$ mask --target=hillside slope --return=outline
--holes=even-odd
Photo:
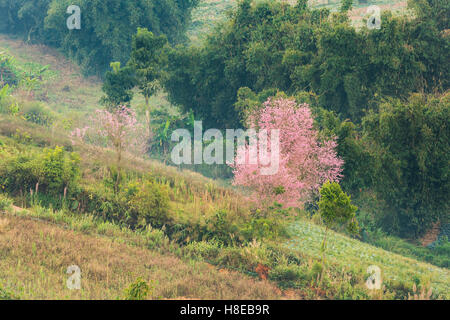
[[[415,279],[421,279],[429,282],[434,293],[441,294],[449,299],[450,289],[450,270],[445,268],[441,268],[390,252],[359,241],[338,233],[330,231],[328,243],[327,258],[332,262],[342,267],[359,266],[366,270],[371,264],[380,267],[383,280],[393,282],[401,280],[406,281],[415,281]],[[294,222],[289,228],[292,237],[285,246],[319,260],[321,256],[321,243],[324,233],[324,228],[306,220]]]

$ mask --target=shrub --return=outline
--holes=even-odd
[[[253,218],[243,226],[241,231],[244,237],[247,241],[254,239],[260,240],[265,239],[274,239],[285,235],[286,231],[283,225],[279,220],[274,218],[270,219],[264,218]]]
[[[315,262],[312,267],[310,271],[309,275],[312,280],[316,280],[321,274],[322,276],[323,269],[324,269],[322,264],[319,262]]]
[[[206,232],[204,238],[209,240],[213,239],[221,243],[226,245],[230,245],[237,241],[239,242],[240,239],[239,230],[237,226],[231,220],[229,212],[225,210],[218,210],[214,216],[206,220]]]
[[[55,149],[44,149],[44,153],[42,161],[42,167],[43,181],[47,188],[47,192],[56,195],[66,188],[73,187],[73,185],[76,181],[79,175],[79,166],[80,158],[76,153],[72,153],[66,158],[64,151],[61,147],[55,147]]]
[[[0,300],[12,300],[16,299],[11,292],[10,292],[6,290],[1,287],[0,288]]]
[[[245,255],[242,249],[238,247],[224,247],[220,252],[217,258],[216,263],[219,265],[229,267],[240,270],[254,270],[259,262],[251,259],[250,261],[250,255]]]
[[[199,242],[192,242],[188,244],[184,247],[185,251],[184,251],[186,256],[191,258],[209,261],[215,261],[222,249],[222,245],[215,241],[201,241]]]
[[[129,210],[127,214],[127,223],[132,226],[137,227],[143,227],[149,224],[160,227],[171,222],[169,215],[169,199],[168,190],[166,186],[150,181],[145,181],[137,187],[135,183],[129,185],[128,189],[131,193],[128,200]]]
[[[327,240],[327,230],[338,225],[345,225],[351,233],[355,233],[358,228],[355,218],[355,214],[357,207],[351,204],[351,200],[349,196],[343,192],[339,184],[335,182],[326,182],[320,190],[319,212],[326,227],[322,247],[323,256],[322,260],[324,263]]]

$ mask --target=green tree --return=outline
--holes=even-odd
[[[341,12],[345,13],[351,10],[352,10],[353,0],[343,0],[341,4],[340,11]]]
[[[450,53],[448,32],[443,29],[448,21],[445,14],[448,6],[444,0],[413,0],[424,4],[414,7],[414,16],[399,16],[383,12],[381,30],[370,30],[364,27],[358,29],[353,26],[345,13],[332,13],[326,9],[313,9],[306,7],[304,1],[299,1],[295,7],[280,2],[247,0],[241,2],[223,23],[199,46],[192,47],[180,46],[170,53],[168,76],[164,84],[170,100],[187,112],[192,109],[197,118],[202,118],[207,126],[223,128],[240,125],[246,104],[238,103],[239,109],[233,108],[240,98],[239,89],[245,87],[257,94],[265,90],[275,88],[293,97],[297,92],[310,91],[317,95],[322,108],[336,112],[341,119],[349,118],[354,124],[359,124],[366,109],[375,109],[384,98],[391,97],[405,99],[413,92],[445,92],[449,87]],[[350,10],[350,0],[342,5],[342,10]],[[421,6],[425,8],[426,14],[420,12]]]
[[[362,135],[360,125],[355,124],[349,120],[342,121],[335,112],[329,111],[316,106],[314,113],[316,124],[322,134],[328,137],[337,137],[337,153],[344,161],[344,169],[342,173],[343,177],[340,184],[345,191],[355,196],[364,189],[368,189],[372,187],[372,179],[375,177],[374,172],[374,160],[367,148],[366,141],[362,139]]]
[[[124,295],[124,300],[144,300],[148,298],[148,296],[152,294],[154,287],[153,283],[151,282],[150,281],[150,285],[144,280],[140,277],[139,277],[125,290]]]

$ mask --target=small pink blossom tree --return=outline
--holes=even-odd
[[[335,149],[337,145],[336,139],[322,141],[319,136],[319,132],[314,128],[311,110],[307,104],[298,105],[294,100],[282,98],[274,100],[269,99],[263,104],[262,108],[251,113],[248,118],[248,126],[256,130],[267,130],[268,134],[273,130],[279,129],[279,168],[276,173],[269,175],[262,175],[260,169],[265,166],[259,161],[255,164],[240,164],[236,161],[232,166],[234,170],[234,184],[250,188],[254,191],[252,199],[263,207],[271,204],[275,201],[289,207],[301,207],[304,202],[311,195],[311,191],[317,191],[324,182],[329,181],[338,182],[341,177],[343,162],[337,155]],[[250,148],[247,144],[244,148],[247,155]],[[236,159],[243,150],[238,150]]]
[[[113,148],[116,154],[117,166],[120,169],[124,152],[141,155],[145,152],[148,141],[148,137],[146,131],[142,125],[138,123],[135,112],[130,108],[126,106],[119,106],[114,111],[100,110],[95,110],[95,116],[90,117],[90,126],[75,129],[71,134],[73,144],[77,140],[85,140],[101,146]]]

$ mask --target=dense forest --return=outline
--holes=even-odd
[[[283,94],[295,97],[298,102],[306,102],[316,108],[318,126],[339,137],[338,152],[345,161],[343,188],[356,196],[360,189],[374,189],[387,206],[380,220],[387,230],[406,236],[418,235],[428,229],[433,221],[448,213],[449,173],[449,98],[447,93],[449,86],[450,54],[448,33],[450,8],[446,1],[410,1],[411,16],[395,16],[386,11],[381,17],[383,27],[379,30],[371,30],[366,27],[359,30],[352,26],[347,15],[348,6],[342,6],[340,11],[331,13],[328,9],[311,9],[301,0],[295,6],[274,2],[254,2],[242,1],[226,22],[219,26],[200,47],[179,47],[169,53],[167,76],[162,80],[170,100],[187,111],[191,110],[211,127],[226,128],[244,124],[245,114],[262,103],[270,96]]]

